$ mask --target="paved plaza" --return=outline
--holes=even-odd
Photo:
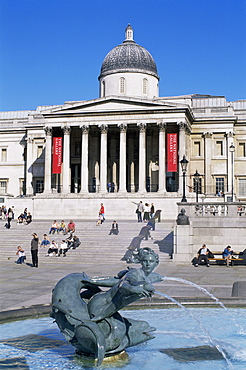
[[[40,311],[40,307],[47,307],[48,313],[53,288],[60,279],[70,273],[83,271],[92,276],[114,276],[120,271],[126,268],[127,264],[121,260],[131,241],[137,235],[144,224],[138,223],[134,220],[119,221],[119,235],[108,235],[113,220],[107,220],[100,226],[96,226],[96,221],[74,220],[76,224],[76,235],[80,238],[81,244],[78,249],[69,250],[66,257],[46,257],[47,248],[39,248],[39,268],[33,268],[31,263],[30,244],[33,232],[37,233],[40,239],[44,233],[48,233],[52,222],[43,220],[33,222],[29,225],[17,225],[16,221],[12,222],[11,230],[4,228],[5,221],[0,221],[0,226],[2,230],[0,264],[1,270],[1,298],[0,317],[8,312],[33,307]],[[246,266],[235,266],[228,268],[224,266],[214,265],[209,268],[205,266],[194,267],[189,263],[175,263],[169,258],[169,252],[173,222],[161,222],[156,224],[156,230],[151,232],[152,239],[142,241],[141,246],[148,246],[155,250],[160,256],[160,264],[155,271],[165,276],[186,279],[206,289],[224,303],[228,305],[246,305],[246,297],[231,297],[233,282],[246,281]],[[174,281],[165,280],[155,285],[157,291],[162,292],[184,303],[194,302],[203,304],[213,302],[213,300],[194,287]],[[17,257],[15,253],[19,244],[25,249],[27,255],[26,264],[20,265],[15,264]],[[141,301],[143,305],[160,304],[166,304],[167,300],[154,294],[153,298]],[[59,234],[50,235],[50,240],[54,240],[60,243],[64,236]],[[130,265],[135,268],[140,265]]]

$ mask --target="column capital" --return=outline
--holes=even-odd
[[[207,139],[212,138],[213,133],[211,132],[204,132],[202,135],[203,138]]]
[[[225,137],[229,138],[233,138],[235,135],[236,134],[232,131],[227,132],[225,133]]]
[[[108,125],[106,124],[99,124],[98,127],[100,128],[102,135],[103,133],[106,134],[108,130]]]
[[[182,121],[178,121],[180,122],[177,122],[177,124],[179,128],[180,131],[185,131],[187,129],[187,125],[186,122]]]
[[[48,126],[47,125],[44,129],[46,136],[52,136],[52,127]]]
[[[84,125],[80,125],[80,129],[81,129],[83,134],[88,134],[89,132],[89,125],[87,124],[82,124]]]
[[[189,124],[187,122],[183,121],[179,121],[180,122],[177,122],[178,127],[179,125],[179,131],[184,131],[188,133],[189,134],[191,133],[191,129]]]
[[[159,131],[164,132],[165,132],[167,124],[162,120],[161,120],[157,122],[157,126],[159,127]]]
[[[147,124],[145,123],[137,123],[137,125],[139,128],[140,132],[145,132],[146,130]]]
[[[70,135],[71,130],[70,126],[66,125],[65,124],[62,128],[64,135]]]
[[[27,144],[32,144],[34,141],[35,140],[31,137],[29,135],[26,139]]]
[[[125,133],[127,130],[127,124],[125,123],[122,123],[118,124],[119,129],[120,127],[120,132],[121,132]]]

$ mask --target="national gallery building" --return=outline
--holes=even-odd
[[[135,206],[130,202],[153,202],[157,208],[162,209],[167,218],[177,214],[176,202],[180,202],[184,192],[188,202],[193,202],[197,199],[205,201],[222,197],[227,201],[246,201],[246,100],[228,102],[224,96],[194,95],[159,97],[159,78],[156,63],[149,52],[134,41],[133,30],[128,24],[123,43],[113,48],[103,60],[99,77],[99,98],[87,101],[68,101],[61,105],[51,106],[38,106],[35,111],[22,111],[0,112],[0,202],[11,206],[20,202],[21,206],[27,204],[36,217],[44,217],[42,209],[52,208],[50,217],[96,217],[100,202],[104,202],[109,215],[120,217],[134,215]],[[183,171],[180,162],[184,158],[188,167]]]

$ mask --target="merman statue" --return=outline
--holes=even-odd
[[[151,248],[140,248],[134,258],[135,263],[141,263],[141,268],[136,269],[132,268],[119,272],[116,277],[90,277],[84,273],[77,273],[69,274],[58,282],[53,291],[52,298],[52,310],[51,315],[55,320],[58,326],[68,342],[75,346],[78,354],[93,356],[96,361],[96,365],[100,366],[105,356],[115,354],[122,352],[125,348],[133,346],[154,338],[154,336],[150,333],[156,329],[149,326],[148,322],[124,318],[118,311],[124,307],[144,297],[151,297],[155,290],[153,284],[163,280],[163,276],[153,272],[154,268],[159,264],[159,257]],[[102,291],[99,287],[108,287],[108,291]]]

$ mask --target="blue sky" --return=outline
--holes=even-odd
[[[169,96],[195,93],[199,94],[224,95],[228,101],[246,99],[246,0],[91,0],[0,0],[0,111],[34,109],[39,105],[61,104],[66,101],[96,99],[99,95],[98,77],[103,59],[110,50],[124,40],[124,31],[129,22],[133,27],[135,41],[146,48],[155,59],[160,77],[160,96]]]

